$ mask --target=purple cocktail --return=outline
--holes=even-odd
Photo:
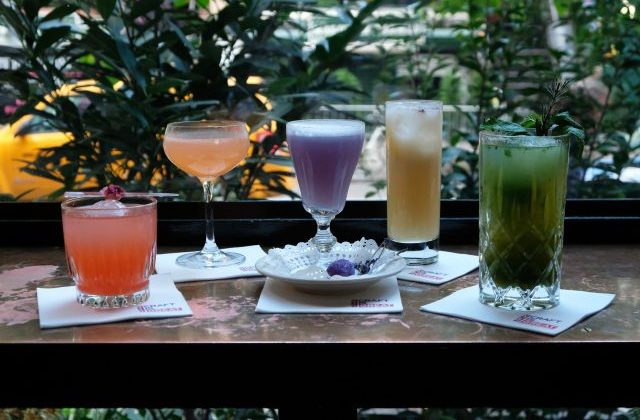
[[[328,252],[336,241],[329,228],[331,220],[343,210],[350,183],[364,143],[364,122],[349,120],[300,120],[286,123],[287,139],[300,189],[304,208],[312,215],[318,224],[318,232],[313,240],[321,252]]]

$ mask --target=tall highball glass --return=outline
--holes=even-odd
[[[428,264],[436,262],[438,258],[438,251],[440,212],[440,192],[443,114],[442,102],[421,100],[386,101],[385,119],[387,154],[387,229],[390,240],[389,246],[399,251],[409,264]]]
[[[480,301],[488,305],[511,310],[534,310],[551,308],[559,303],[564,216],[570,139],[568,135],[556,136],[513,136],[484,131],[480,135],[480,215]]]

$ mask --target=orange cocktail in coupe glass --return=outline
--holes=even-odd
[[[157,219],[156,199],[149,197],[135,197],[116,200],[93,197],[68,199],[62,203],[62,217],[65,249],[70,273],[76,285],[78,302],[87,306],[103,308],[125,307],[142,303],[148,299],[149,277],[155,268]]]
[[[216,244],[214,236],[213,221],[213,204],[215,180],[235,167],[245,158],[249,148],[248,131],[244,122],[234,121],[196,121],[169,123],[166,129],[163,146],[167,157],[179,168],[188,174],[197,177],[202,183],[204,192],[206,223],[206,241],[203,250],[180,256],[175,263],[181,266],[191,268],[212,268],[242,263],[246,258],[241,254],[221,251]]]

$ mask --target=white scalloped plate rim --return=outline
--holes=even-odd
[[[287,275],[283,271],[271,269],[268,265],[269,256],[267,255],[256,262],[255,267],[257,271],[266,276],[273,279],[285,282],[301,290],[312,292],[321,292],[325,293],[335,291],[341,291],[345,290],[352,291],[368,288],[384,278],[394,276],[401,272],[406,266],[404,258],[397,256],[389,262],[383,270],[374,274],[360,275],[345,277],[336,277],[328,279],[311,279]]]

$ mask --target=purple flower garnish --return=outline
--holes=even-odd
[[[340,259],[331,263],[327,268],[327,273],[331,276],[335,275],[339,275],[345,277],[347,277],[355,274],[355,269],[354,265],[351,261],[344,259]]]
[[[100,191],[106,199],[119,200],[125,195],[125,190],[121,187],[117,185],[111,184],[100,190]]]
[[[361,262],[355,265],[355,268],[362,274],[368,274],[371,270],[371,269],[375,264],[382,256],[389,242],[389,238],[383,239],[383,241],[375,251],[370,259]]]

